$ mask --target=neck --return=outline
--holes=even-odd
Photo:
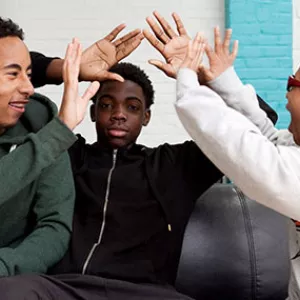
[[[5,131],[7,129],[3,128],[0,127],[0,135],[2,135]]]
[[[97,140],[97,146],[100,148],[109,149],[111,150],[118,149],[116,150],[121,149],[130,149],[135,143],[133,142],[129,144],[125,145],[121,147],[117,147],[112,145],[108,143],[102,142],[104,141]]]

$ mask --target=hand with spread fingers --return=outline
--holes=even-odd
[[[104,38],[96,42],[85,50],[82,55],[80,67],[80,80],[87,81],[91,81],[96,80],[100,81],[109,79],[114,80],[123,81],[123,78],[117,74],[112,73],[108,71],[111,67],[134,51],[140,44],[144,37],[140,30],[138,29],[132,31],[120,38],[116,40],[115,39],[120,32],[126,27],[122,24],[118,26]]]
[[[158,60],[153,59],[149,60],[149,63],[155,66],[159,69],[163,71],[167,76],[174,78],[176,77],[177,72],[185,57],[188,44],[190,39],[184,26],[179,16],[175,13],[171,14],[174,20],[177,28],[177,33],[173,30],[169,24],[157,11],[153,13],[157,21],[150,17],[145,18],[148,23],[155,35],[155,36],[147,30],[143,30],[143,34],[153,47],[157,49],[161,53],[165,59],[165,62]],[[158,22],[160,26],[156,23]]]
[[[80,70],[80,65],[82,54],[82,49],[81,45],[77,39],[73,39],[71,43],[68,45],[64,61],[62,74],[64,82],[64,92],[62,102],[58,116],[68,127],[72,130],[83,120],[89,100],[93,97],[99,88],[99,82],[97,81],[92,82],[90,86],[86,90],[82,97],[78,95],[78,78]]]
[[[220,30],[218,26],[214,30],[214,50],[206,41],[205,51],[209,61],[209,68],[202,66],[199,72],[199,80],[201,84],[206,84],[210,81],[213,80],[223,73],[226,69],[233,65],[233,64],[238,52],[238,41],[234,41],[231,53],[230,50],[230,45],[232,33],[232,29],[227,29],[225,33],[225,37],[223,43],[220,36]]]

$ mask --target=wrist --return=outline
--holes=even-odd
[[[207,82],[208,86],[212,89],[222,97],[227,97],[229,93],[230,94],[235,92],[244,86],[243,85],[243,84],[235,71],[234,67],[232,65],[228,68],[218,76],[214,79]]]
[[[63,66],[64,60],[59,58],[55,58],[57,59],[53,59],[48,66],[46,72],[46,76],[49,82],[54,83],[62,83],[63,80],[62,75]]]

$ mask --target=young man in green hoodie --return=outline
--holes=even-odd
[[[74,202],[74,187],[69,158],[66,151],[78,138],[71,132],[83,119],[88,102],[98,89],[99,83],[94,82],[87,90],[82,97],[78,97],[78,83],[71,78],[72,74],[80,75],[89,81],[94,71],[90,66],[89,61],[94,59],[93,55],[98,53],[93,45],[86,50],[85,59],[81,60],[81,46],[75,39],[68,47],[64,63],[52,66],[52,71],[59,67],[65,83],[65,89],[61,107],[58,116],[55,104],[46,98],[34,93],[31,77],[32,64],[29,52],[23,41],[23,31],[13,21],[0,18],[0,218],[1,222],[0,239],[0,277],[28,273],[45,273],[47,269],[61,259],[67,249],[71,231]],[[133,31],[115,42],[122,48],[122,55],[116,58],[121,59],[130,53],[139,45],[141,38],[137,31]],[[108,77],[112,79],[123,80],[118,76],[106,71],[106,65],[100,71],[102,78]],[[120,25],[107,38],[112,39],[126,26]],[[86,61],[85,68],[78,64]]]
[[[56,117],[57,113],[55,105],[49,100],[38,95],[33,95],[34,89],[30,81],[31,73],[31,59],[27,48],[23,41],[23,31],[10,20],[0,19],[0,192],[0,218],[1,222],[0,239],[0,276],[8,276],[23,273],[46,272],[48,268],[59,260],[67,249],[70,236],[74,199],[74,189],[70,164],[66,150],[77,140],[71,130]]]

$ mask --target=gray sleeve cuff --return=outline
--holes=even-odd
[[[231,66],[219,76],[215,79],[211,81],[208,82],[208,85],[223,98],[226,100],[230,94],[235,93],[239,90],[243,88],[243,84],[238,76],[235,71],[233,66]]]

